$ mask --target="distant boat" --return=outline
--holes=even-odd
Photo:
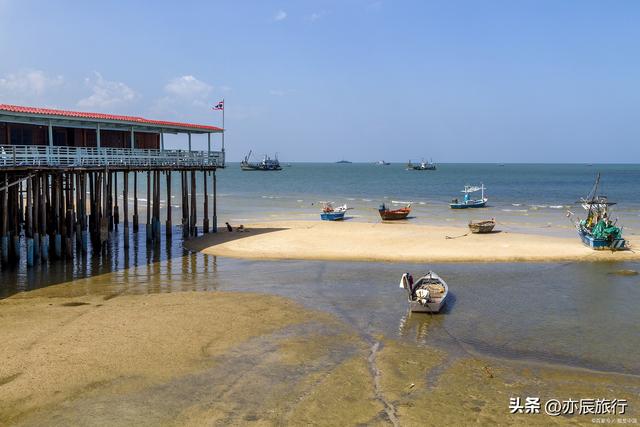
[[[408,293],[408,301],[411,312],[417,312],[438,313],[445,304],[448,293],[448,285],[444,280],[433,271],[429,271],[427,274],[420,278],[414,284],[412,276],[408,273],[403,274],[400,283],[399,287],[405,289]]]
[[[391,210],[386,207],[384,203],[378,208],[378,210],[382,220],[401,220],[407,218],[411,211],[411,204],[408,204],[404,207],[399,209]]]
[[[332,221],[343,220],[346,212],[349,209],[346,204],[334,208],[330,202],[324,203],[324,206],[321,215],[321,220]]]
[[[585,245],[595,250],[622,250],[626,249],[626,241],[622,236],[622,232],[621,228],[616,226],[617,220],[613,222],[610,218],[609,207],[616,204],[613,202],[609,202],[607,197],[602,195],[598,195],[598,190],[600,179],[600,175],[598,172],[594,186],[587,197],[580,200],[581,205],[588,212],[585,221],[578,218],[575,224],[579,236]],[[573,213],[569,211],[567,215],[572,217]]]
[[[385,160],[380,160],[376,163],[379,165],[381,165],[386,166],[391,164],[388,162],[383,161]]]
[[[490,220],[476,221],[470,221],[468,225],[471,232],[475,234],[483,234],[492,232],[496,224],[495,218]]]
[[[418,165],[414,165],[410,160],[407,165],[407,170],[435,170],[437,169],[436,164],[431,161],[426,163],[423,159]]]
[[[242,161],[240,166],[243,171],[278,171],[282,170],[276,154],[275,158],[272,159],[266,155],[264,157],[261,161],[256,163],[252,163],[249,161],[252,151],[250,151],[246,157]]]
[[[483,184],[479,187],[466,185],[462,191],[464,193],[464,197],[462,201],[460,201],[456,198],[449,204],[452,209],[479,208],[485,207],[488,200],[484,195],[485,188]],[[471,194],[480,191],[481,191],[481,199],[472,199],[470,195]]]
[[[338,164],[350,164],[353,162],[346,160],[341,160],[339,161],[335,162]]]

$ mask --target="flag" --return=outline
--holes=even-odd
[[[224,110],[224,100],[221,101],[213,107],[212,106],[213,110]]]

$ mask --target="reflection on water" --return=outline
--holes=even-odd
[[[4,296],[45,286],[68,283],[59,290],[63,293],[105,295],[106,300],[123,293],[151,293],[185,291],[246,291],[279,295],[292,299],[310,308],[331,313],[367,336],[383,335],[417,344],[442,347],[451,352],[475,353],[587,367],[595,369],[640,374],[640,360],[637,356],[640,340],[637,327],[640,322],[640,280],[637,276],[611,275],[612,271],[623,269],[640,270],[640,263],[510,264],[448,264],[424,266],[412,264],[293,261],[256,261],[219,258],[183,251],[179,232],[175,232],[173,241],[147,248],[144,231],[134,235],[129,249],[115,245],[107,255],[79,257],[69,262],[53,262],[27,271],[24,265],[0,271],[0,295]],[[406,293],[397,286],[401,272],[411,271],[416,277],[429,269],[437,271],[450,285],[450,299],[442,313],[436,315],[407,313]]]

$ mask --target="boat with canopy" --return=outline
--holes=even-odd
[[[486,188],[482,183],[481,186],[473,186],[465,185],[464,189],[461,191],[464,195],[463,200],[459,201],[457,198],[453,199],[449,206],[453,209],[478,208],[485,207],[488,200],[485,196],[484,191]],[[479,199],[475,199],[471,197],[471,194],[481,191],[481,195]]]

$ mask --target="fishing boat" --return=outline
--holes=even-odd
[[[612,221],[610,217],[610,207],[616,204],[613,202],[609,202],[607,196],[599,195],[598,191],[600,180],[600,174],[598,173],[593,187],[587,198],[582,198],[579,202],[586,211],[586,219],[582,220],[576,216],[575,225],[579,236],[585,245],[595,250],[627,250],[626,241],[622,236],[622,228],[617,226],[617,219]],[[567,216],[572,217],[575,215],[569,210]]]
[[[376,163],[379,165],[386,166],[391,164],[388,162],[383,161],[385,160],[381,160]]]
[[[423,160],[418,164],[413,164],[410,160],[407,165],[407,170],[417,170],[421,171],[428,170],[435,170],[437,169],[436,164],[431,161],[427,162]]]
[[[467,184],[461,192],[465,194],[462,201],[460,201],[456,198],[451,201],[450,206],[453,209],[478,208],[485,207],[488,200],[484,194],[485,187],[482,183],[480,187],[474,186],[468,186]],[[472,193],[478,192],[479,190],[481,193],[481,197],[478,199],[473,199],[471,196]]]
[[[278,171],[282,170],[276,153],[275,159],[271,159],[269,156],[265,155],[261,161],[256,163],[252,163],[249,161],[252,151],[250,151],[246,157],[242,161],[240,166],[243,171]]]
[[[397,209],[393,210],[389,209],[384,203],[380,205],[378,210],[382,220],[401,220],[407,218],[411,211],[411,204],[409,203],[404,207]]]
[[[321,219],[328,221],[334,221],[343,220],[346,213],[349,209],[346,204],[337,207],[333,207],[332,203],[328,202],[324,204],[323,209],[321,213]]]
[[[413,283],[413,277],[408,273],[403,274],[399,286],[407,291],[410,310],[413,312],[421,312],[438,313],[445,304],[448,293],[448,285],[444,280],[433,271],[429,271],[428,273]]]
[[[480,234],[491,233],[496,225],[496,221],[492,218],[491,220],[474,221],[470,221],[468,225],[471,232],[475,234]]]

